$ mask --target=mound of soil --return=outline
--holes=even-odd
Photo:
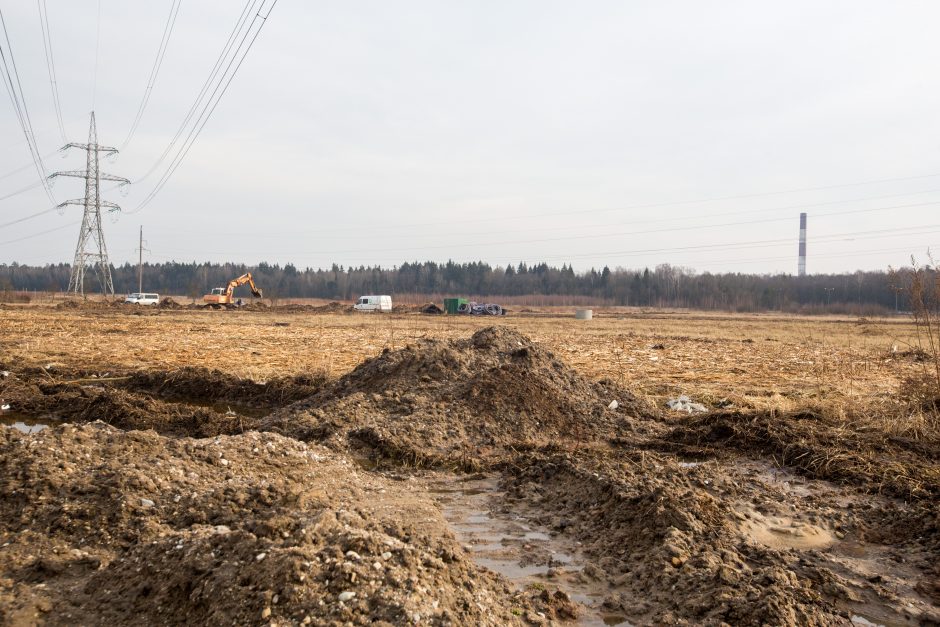
[[[880,430],[867,430],[833,423],[822,416],[811,412],[793,413],[762,413],[719,412],[687,419],[663,438],[667,441],[683,445],[688,451],[699,454],[729,449],[773,458],[807,476],[857,486],[871,493],[885,493],[904,499],[936,498],[940,493],[940,443],[933,441],[920,442],[888,437]]]
[[[272,434],[251,433],[209,440],[167,439],[151,432],[123,432],[99,423],[81,426],[66,425],[27,435],[0,429],[0,573],[0,621],[5,624],[104,625],[135,623],[174,625],[320,624],[397,625],[428,622],[434,624],[515,625],[530,606],[495,576],[476,568],[447,531],[439,512],[396,483],[357,472],[349,461],[328,451]]]
[[[509,498],[504,507],[517,515],[527,515],[537,523],[580,540],[591,561],[581,575],[610,586],[604,607],[625,613],[635,624],[844,625],[852,614],[882,617],[888,625],[908,619],[931,625],[940,615],[923,597],[936,580],[930,574],[940,556],[935,548],[925,547],[926,535],[899,550],[864,544],[865,539],[897,545],[897,537],[884,520],[874,523],[888,501],[871,502],[871,496],[852,498],[827,484],[797,488],[789,481],[775,480],[773,471],[754,472],[737,460],[726,465],[679,462],[673,457],[638,451],[616,451],[603,455],[582,453],[526,453],[508,465],[504,482]],[[910,512],[910,517],[920,522],[916,533],[936,531],[936,517]],[[890,555],[890,563],[918,565],[870,568],[875,555]]]
[[[180,310],[185,308],[184,306],[176,301],[170,297],[165,297],[160,300],[158,306],[160,309],[169,310]]]
[[[315,313],[351,313],[354,311],[353,307],[354,306],[334,301],[324,305],[312,307],[311,311]]]
[[[655,415],[656,411],[631,393],[608,381],[591,382],[560,362],[553,354],[512,329],[491,326],[477,332],[467,340],[450,341],[428,340],[370,359],[311,398],[280,411],[262,422],[262,427],[305,440],[327,441],[342,447],[350,440],[354,446],[365,446],[381,457],[403,458],[416,465],[443,463],[472,466],[492,452],[551,441],[585,442],[615,437],[651,427],[644,419]]]

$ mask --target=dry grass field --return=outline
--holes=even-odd
[[[421,315],[319,314],[273,310],[261,311],[137,311],[130,307],[111,309],[60,309],[41,307],[12,307],[0,312],[0,353],[4,360],[39,366],[52,363],[85,370],[142,369],[169,370],[196,365],[255,380],[322,371],[335,378],[365,360],[422,338],[455,339],[492,324],[509,326],[556,352],[561,359],[592,379],[607,378],[658,400],[681,394],[712,403],[726,398],[755,407],[788,410],[808,405],[839,413],[895,400],[902,378],[916,373],[921,366],[906,356],[917,339],[909,319],[862,319],[611,309],[597,311],[594,321],[576,321],[570,311],[548,309],[499,318]]]

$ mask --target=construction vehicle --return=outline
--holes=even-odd
[[[248,272],[230,281],[226,287],[213,288],[210,293],[205,295],[203,299],[207,307],[218,309],[225,307],[230,308],[236,306],[233,297],[233,293],[235,288],[247,283],[253,296],[257,298],[262,298],[262,290],[257,287],[254,282],[251,273]]]

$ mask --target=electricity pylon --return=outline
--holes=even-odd
[[[105,152],[106,156],[119,153],[117,148],[98,145],[94,112],[91,112],[88,144],[69,143],[61,149],[78,148],[86,150],[86,169],[56,172],[49,176],[50,180],[58,176],[85,178],[85,194],[84,199],[69,200],[59,204],[59,208],[69,205],[79,205],[84,207],[84,214],[69,281],[68,292],[84,295],[84,279],[89,260],[96,271],[103,293],[114,296],[114,289],[110,265],[101,222],[101,208],[106,207],[110,212],[121,211],[116,203],[100,200],[100,180],[119,182],[125,185],[131,183],[128,179],[100,172],[98,152]],[[97,250],[88,250],[89,240],[96,245]]]

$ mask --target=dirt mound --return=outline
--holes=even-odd
[[[333,301],[325,305],[317,306],[311,308],[311,312],[324,314],[327,313],[351,313],[354,311],[353,306],[335,301]]]
[[[179,303],[171,297],[165,297],[160,300],[158,306],[160,309],[169,310],[180,310],[185,308],[184,305]]]
[[[807,476],[857,486],[869,492],[890,494],[903,499],[937,498],[940,492],[940,445],[935,441],[916,442],[887,437],[882,432],[833,423],[822,416],[811,412],[783,414],[720,412],[687,419],[664,438],[668,442],[684,445],[687,450],[699,455],[729,449],[773,458]]]
[[[75,298],[70,298],[57,304],[55,309],[80,310],[85,310],[98,311],[112,309],[130,309],[135,306],[122,300],[124,299],[104,300],[83,300]]]
[[[407,623],[513,625],[528,606],[493,575],[475,568],[447,531],[438,511],[394,482],[359,474],[344,457],[272,434],[253,433],[210,440],[168,439],[149,432],[121,432],[100,423],[82,426],[64,426],[29,435],[0,429],[0,535],[6,543],[0,555],[0,621],[5,624],[108,625],[136,622],[144,624],[403,624]]]
[[[475,333],[470,339],[455,341],[424,340],[396,351],[388,351],[364,363],[311,398],[279,412],[264,421],[263,426],[305,440],[328,440],[345,447],[347,436],[356,445],[365,445],[380,456],[404,458],[419,465],[426,463],[463,464],[497,450],[557,440],[583,442],[614,437],[649,427],[641,419],[656,412],[629,392],[608,381],[591,382],[557,360],[553,354],[512,329],[491,326]]]
[[[603,607],[626,614],[634,624],[841,625],[848,623],[848,608],[861,608],[863,600],[895,617],[913,611],[908,598],[898,599],[898,581],[871,577],[864,559],[861,574],[839,566],[841,558],[832,559],[823,552],[842,533],[830,529],[851,529],[852,516],[814,495],[799,515],[793,512],[801,498],[787,489],[775,489],[736,467],[677,462],[676,458],[634,451],[621,451],[602,456],[581,453],[527,454],[507,465],[508,510],[533,517],[535,522],[580,540],[592,562],[583,569],[582,576],[599,582],[599,588],[610,590]],[[921,600],[918,611],[928,611]]]

